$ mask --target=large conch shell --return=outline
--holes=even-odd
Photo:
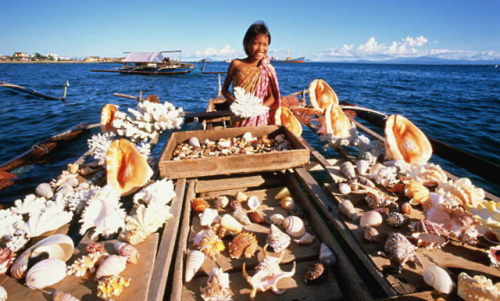
[[[67,268],[65,262],[59,259],[54,258],[50,258],[41,261],[34,265],[28,272],[26,276],[26,283],[29,288],[34,289],[42,289],[53,284],[57,283],[66,277],[66,270]]]
[[[458,296],[467,301],[486,300],[500,300],[500,283],[493,284],[492,280],[482,275],[478,275],[471,277],[463,271],[458,277],[458,288],[457,292]]]
[[[401,160],[405,161],[407,163],[427,162],[432,156],[432,147],[429,141],[423,132],[406,118],[400,115],[393,115],[387,118],[385,126],[385,137],[386,157],[390,159]]]
[[[147,162],[146,158],[141,154],[131,142],[125,139],[114,140],[109,148],[106,157],[107,184],[119,190],[122,196],[127,195],[136,191],[145,185],[150,179],[153,174],[153,171]]]
[[[101,113],[101,132],[104,133],[111,131],[114,131],[115,129],[112,125],[114,118],[116,112],[119,111],[118,106],[117,106],[113,104],[107,104],[102,108]]]
[[[330,134],[337,138],[347,138],[351,136],[351,128],[352,128],[350,120],[340,107],[340,106],[336,104],[332,104],[326,108],[323,121],[320,128],[318,132],[320,134]]]
[[[301,136],[303,130],[302,127],[301,123],[299,121],[291,111],[286,107],[281,106],[276,110],[275,117],[275,124],[278,125],[283,125],[290,130],[293,134],[297,136]]]
[[[337,96],[333,89],[322,79],[315,79],[310,83],[309,90],[310,101],[313,108],[323,111],[330,105],[338,105],[339,101]]]
[[[443,269],[438,266],[434,265],[429,265],[424,269],[423,274],[424,281],[438,291],[446,294],[450,294],[454,287],[454,283],[448,273]]]

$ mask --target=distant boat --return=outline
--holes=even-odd
[[[288,51],[287,56],[284,60],[281,60],[277,57],[271,57],[271,62],[274,63],[304,63],[305,57],[301,56],[303,57],[292,58],[290,55],[290,51]]]
[[[151,52],[134,52],[128,53],[128,55],[123,61],[124,65],[120,68],[109,70],[90,70],[94,72],[109,72],[125,74],[148,74],[165,75],[186,74],[191,72],[196,69],[195,64],[182,62],[180,58],[181,50],[172,50],[174,51]],[[179,59],[174,59],[170,57],[166,57],[161,53],[179,53]]]

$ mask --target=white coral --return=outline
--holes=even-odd
[[[18,228],[22,227],[23,223],[23,219],[22,215],[18,214],[15,213],[8,209],[0,209],[0,240],[2,240],[9,237],[9,236],[14,234]]]
[[[89,150],[93,153],[93,157],[98,161],[98,164],[103,165],[105,164],[106,156],[108,150],[111,144],[116,136],[113,132],[103,134],[101,133],[94,135],[88,140],[88,144]]]
[[[126,224],[125,228],[129,231],[137,231],[139,230],[150,234],[157,231],[166,221],[172,217],[169,206],[156,203],[153,203],[146,207],[145,205],[139,205],[134,215],[132,216],[127,216],[126,220]]]
[[[46,201],[46,199],[42,197],[38,197],[34,194],[30,194],[25,197],[24,200],[19,199],[14,202],[15,206],[10,209],[14,213],[22,215],[25,214],[37,214],[43,210],[46,206],[47,199]]]
[[[247,118],[259,116],[265,114],[269,111],[269,107],[263,105],[262,100],[250,93],[246,93],[244,89],[240,87],[234,87],[235,102],[230,106],[230,110],[237,116],[243,118]]]
[[[157,181],[140,190],[139,192],[134,195],[134,203],[139,204],[142,202],[146,204],[159,203],[157,204],[165,205],[169,204],[176,195],[174,188],[173,182],[165,178],[165,179]]]
[[[82,211],[85,206],[102,188],[97,186],[91,185],[92,186],[84,185],[80,185],[77,189],[68,199],[66,205],[69,210],[74,212],[78,214]]]
[[[25,231],[28,238],[40,236],[42,234],[49,231],[55,230],[64,225],[70,222],[73,216],[73,213],[65,211],[59,206],[54,202],[47,202],[47,206],[44,210],[37,214],[32,214],[27,222],[24,224],[23,229]]]

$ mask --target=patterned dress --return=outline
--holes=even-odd
[[[233,78],[233,87],[242,87],[246,92],[254,95],[260,99],[262,104],[265,98],[268,94],[268,88],[270,84],[274,95],[275,101],[271,107],[269,113],[257,116],[239,120],[239,127],[254,126],[262,126],[270,124],[274,124],[274,113],[281,104],[281,100],[278,81],[274,67],[270,63],[269,57],[267,57],[263,59],[258,67],[244,67],[237,70]]]

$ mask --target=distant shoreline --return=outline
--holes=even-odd
[[[76,63],[95,64],[121,64],[118,62],[95,62],[75,61],[0,61],[0,64],[57,64],[72,63]]]

